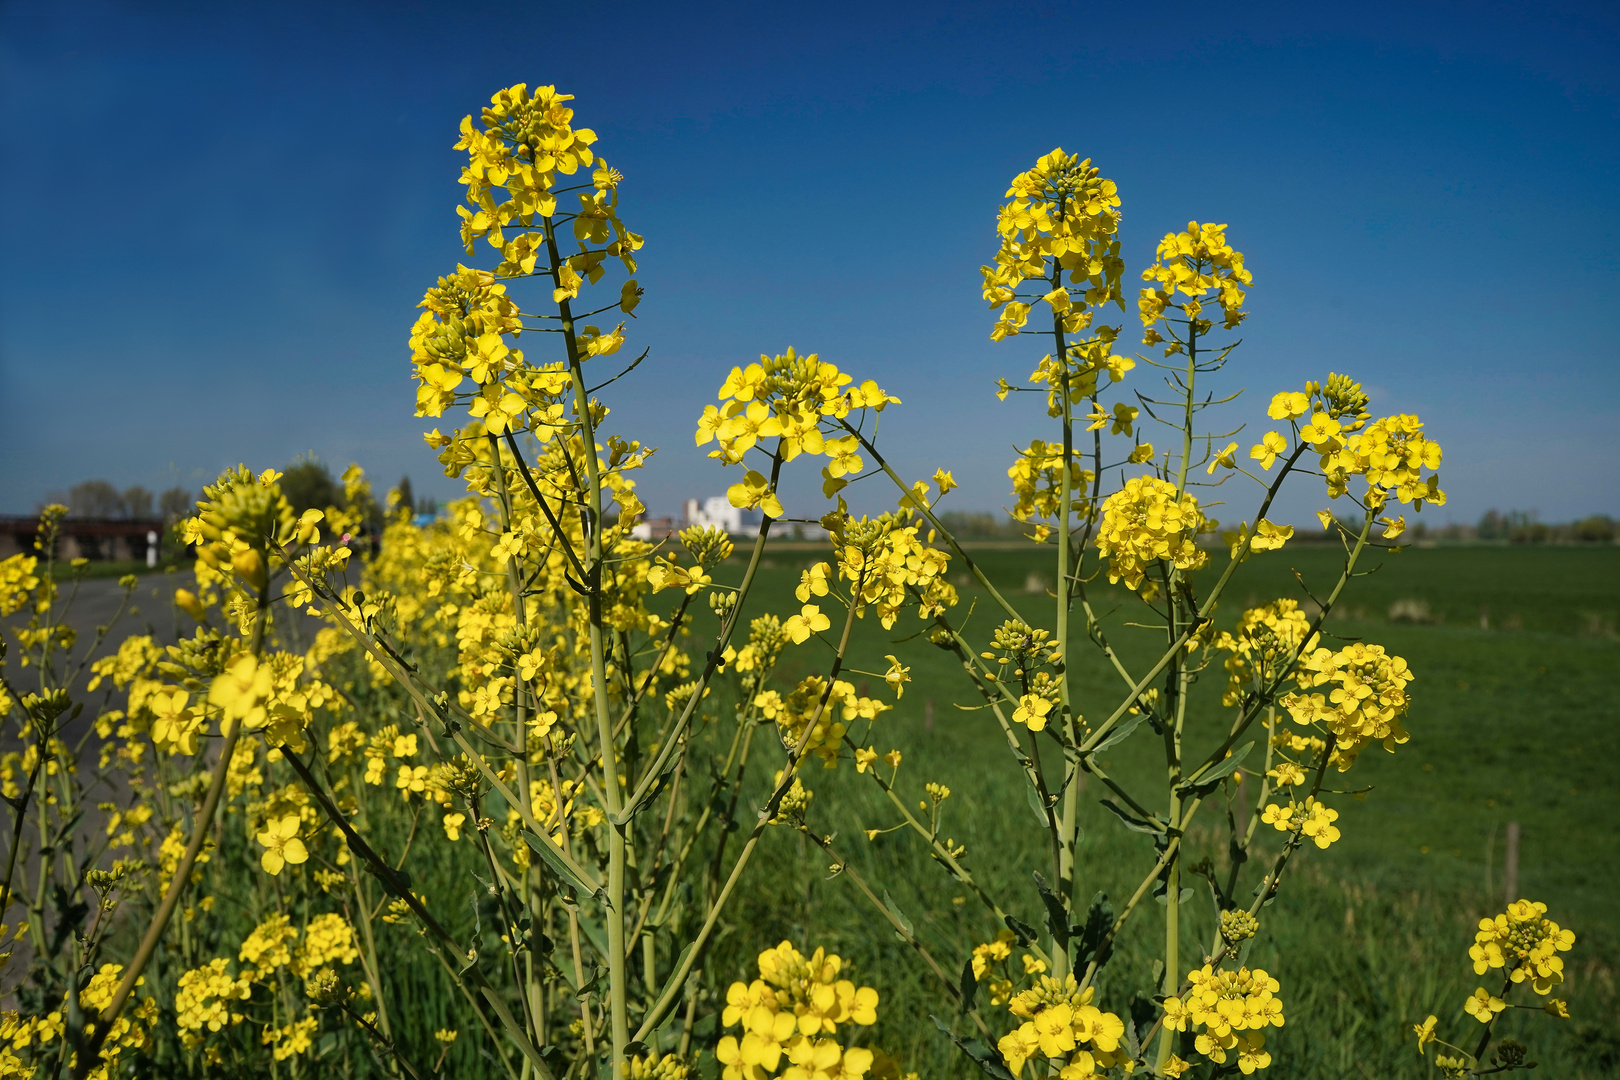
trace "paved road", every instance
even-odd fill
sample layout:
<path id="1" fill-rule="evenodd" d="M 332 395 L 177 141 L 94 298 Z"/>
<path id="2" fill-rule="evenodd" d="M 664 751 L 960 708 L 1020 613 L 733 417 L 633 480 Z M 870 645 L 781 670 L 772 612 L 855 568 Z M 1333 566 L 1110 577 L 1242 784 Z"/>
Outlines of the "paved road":
<path id="1" fill-rule="evenodd" d="M 191 570 L 142 574 L 122 616 L 113 621 L 125 599 L 125 590 L 112 578 L 87 579 L 77 584 L 63 583 L 59 602 L 72 599 L 64 621 L 79 634 L 73 652 L 76 663 L 105 626 L 109 628 L 104 638 L 89 654 L 90 661 L 112 654 L 129 635 L 149 634 L 161 645 L 171 644 L 182 636 L 189 637 L 196 631 L 196 621 L 175 607 L 172 598 L 176 588 L 197 588 Z M 31 670 L 18 667 L 16 639 L 6 634 L 9 652 L 8 675 L 20 690 L 33 690 L 38 683 Z M 321 625 L 319 620 L 300 614 L 295 619 L 296 642 L 306 648 Z M 30 614 L 24 610 L 0 621 L 7 628 L 26 624 Z M 80 700 L 87 678 L 79 679 L 74 688 Z"/>

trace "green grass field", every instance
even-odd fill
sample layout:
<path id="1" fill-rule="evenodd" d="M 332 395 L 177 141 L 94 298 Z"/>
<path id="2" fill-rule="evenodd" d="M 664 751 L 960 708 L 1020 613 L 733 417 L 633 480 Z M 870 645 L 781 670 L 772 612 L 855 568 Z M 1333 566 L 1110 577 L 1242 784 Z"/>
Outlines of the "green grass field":
<path id="1" fill-rule="evenodd" d="M 1327 631 L 1384 644 L 1415 669 L 1409 742 L 1392 755 L 1369 747 L 1349 778 L 1374 787 L 1364 802 L 1336 796 L 1343 838 L 1326 852 L 1305 846 L 1247 959 L 1280 979 L 1288 1023 L 1270 1034 L 1271 1080 L 1433 1077 L 1433 1066 L 1416 1055 L 1409 1025 L 1434 1011 L 1449 1034 L 1467 1040 L 1479 1030 L 1460 1003 L 1479 984 L 1466 955 L 1478 917 L 1502 910 L 1502 834 L 1510 821 L 1523 829 L 1519 893 L 1549 903 L 1552 916 L 1580 936 L 1567 964 L 1571 1020 L 1514 1012 L 1501 1029 L 1528 1042 L 1543 1076 L 1595 1080 L 1620 1074 L 1620 1000 L 1614 981 L 1620 942 L 1617 800 L 1606 775 L 1620 756 L 1613 692 L 1620 669 L 1620 549 L 1476 547 L 1407 549 L 1355 583 Z M 783 939 L 840 953 L 882 996 L 877 1027 L 862 1037 L 930 1080 L 981 1075 L 935 1028 L 930 1016 L 953 1019 L 942 987 L 845 876 L 829 875 L 829 858 L 792 829 L 771 828 L 723 918 L 701 978 L 715 1002 L 732 980 L 753 978 L 757 952 Z M 967 846 L 966 866 L 1022 921 L 1040 926 L 1041 906 L 1030 872 L 1048 872 L 1050 856 L 998 727 L 988 713 L 957 710 L 975 694 L 953 658 L 913 635 L 920 625 L 912 614 L 888 634 L 873 619 L 857 624 L 852 666 L 880 673 L 890 652 L 911 666 L 912 684 L 864 741 L 904 750 L 903 789 L 914 799 L 927 779 L 951 786 L 942 832 Z M 837 856 L 891 899 L 950 971 L 998 927 L 905 830 L 868 841 L 862 830 L 897 825 L 899 815 L 871 782 L 846 763 L 835 770 L 809 769 L 811 828 L 834 836 Z M 404 925 L 382 932 L 386 992 L 405 1045 L 431 1048 L 435 1029 L 467 1019 L 457 992 Z M 1152 863 L 1151 844 L 1099 806 L 1095 782 L 1082 809 L 1081 890 L 1123 901 Z M 1304 596 L 1293 571 L 1320 594 L 1338 577 L 1339 552 L 1298 543 L 1242 565 L 1215 619 L 1228 628 L 1244 607 L 1280 596 Z M 1162 951 L 1160 910 L 1147 901 L 1099 979 L 1101 1006 L 1125 1015 Z M 1051 550 L 986 547 L 969 552 L 1030 621 L 1050 624 Z M 407 866 L 455 933 L 473 940 L 475 862 L 468 847 L 445 859 L 413 853 Z M 793 590 L 801 570 L 827 553 L 810 544 L 770 546 L 748 614 L 797 612 Z M 1149 806 L 1162 805 L 1160 745 L 1145 726 L 1105 755 L 1104 767 L 1136 786 Z M 1117 675 L 1090 649 L 1074 655 L 1078 707 L 1095 722 L 1109 713 L 1123 692 Z M 1162 634 L 1119 625 L 1136 615 L 1123 608 L 1109 619 L 1109 636 L 1134 671 L 1155 659 Z M 1183 963 L 1197 962 L 1215 924 L 1207 891 L 1197 879 L 1183 922 Z M 218 893 L 222 940 L 238 943 L 261 915 L 249 894 Z M 452 1076 L 495 1076 L 481 1034 L 468 1029 L 446 1065 Z M 760 730 L 753 785 L 740 811 L 746 830 L 776 762 L 769 729 Z M 971 640 L 984 641 L 1002 616 L 977 588 L 961 587 Z M 831 655 L 817 643 L 788 649 L 776 685 L 825 669 Z M 1188 834 L 1189 862 L 1225 849 L 1213 805 Z M 387 818 L 372 837 L 384 851 L 403 850 L 408 818 Z M 1191 715 L 1192 747 L 1211 744 L 1218 707 Z M 218 862 L 258 857 L 246 838 L 230 833 Z M 1102 612 L 1125 602 L 1124 591 L 1100 586 L 1091 594 Z M 713 1046 L 714 1015 L 699 1021 L 697 1046 Z M 1262 828 L 1258 863 L 1277 848 L 1276 832 Z M 190 966 L 211 954 L 190 955 L 182 941 L 175 963 Z M 740 556 L 721 569 L 722 580 L 741 576 Z M 1219 688 L 1205 685 L 1196 696 L 1216 707 Z M 850 674 L 882 694 L 879 674 Z M 718 1065 L 706 1053 L 699 1073 L 714 1080 Z M 729 712 L 723 685 L 711 711 Z M 725 723 L 698 731 L 728 739 Z M 1391 608 L 1424 621 L 1390 621 Z M 994 1009 L 998 1035 L 1011 1018 Z"/>
<path id="2" fill-rule="evenodd" d="M 1475 920 L 1502 910 L 1502 850 L 1506 824 L 1518 821 L 1523 837 L 1518 893 L 1548 903 L 1553 916 L 1580 936 L 1568 963 L 1572 1021 L 1520 1013 L 1512 1021 L 1550 1076 L 1607 1076 L 1620 1068 L 1613 961 L 1620 938 L 1620 842 L 1613 824 L 1620 804 L 1608 775 L 1620 757 L 1613 692 L 1620 666 L 1620 552 L 1615 549 L 1436 547 L 1387 555 L 1375 573 L 1357 580 L 1326 629 L 1339 636 L 1374 641 L 1407 658 L 1417 675 L 1407 724 L 1413 738 L 1393 755 L 1370 747 L 1349 778 L 1375 787 L 1363 802 L 1337 797 L 1343 839 L 1324 853 L 1311 848 L 1296 861 L 1281 901 L 1263 914 L 1262 936 L 1249 958 L 1281 978 L 1290 1021 L 1273 1039 L 1281 1077 L 1424 1076 L 1431 1068 L 1416 1057 L 1408 1025 L 1432 1011 L 1459 1036 L 1470 1033 L 1461 998 L 1478 984 L 1465 955 Z M 1029 873 L 1048 866 L 1041 836 L 993 718 L 951 706 L 974 703 L 974 692 L 952 657 L 920 640 L 895 642 L 918 626 L 914 618 L 887 634 L 871 620 L 856 630 L 855 666 L 878 672 L 891 651 L 913 667 L 905 699 L 877 723 L 869 742 L 903 749 L 912 791 L 935 779 L 953 788 L 943 831 L 968 846 L 968 867 L 1026 921 L 1038 925 L 1040 907 Z M 912 1058 L 924 1075 L 968 1075 L 970 1070 L 927 1020 L 946 1003 L 924 968 L 847 881 L 828 877 L 826 856 L 797 836 L 773 829 L 752 886 L 733 912 L 710 969 L 742 977 L 753 951 L 782 937 L 828 945 L 854 961 L 890 1002 L 875 1041 Z M 898 816 L 872 784 L 845 767 L 811 775 L 813 828 L 837 833 L 839 853 L 868 880 L 882 883 L 946 964 L 955 964 L 996 927 L 926 856 L 916 838 L 900 831 L 869 844 L 860 830 L 893 826 Z M 1299 545 L 1252 559 L 1238 570 L 1216 622 L 1229 627 L 1241 608 L 1279 596 L 1305 598 L 1295 572 L 1319 595 L 1330 589 L 1341 562 L 1336 548 Z M 1088 802 L 1082 892 L 1128 893 L 1150 864 L 1150 843 Z M 1050 626 L 1049 549 L 970 551 L 1029 622 Z M 1107 1007 L 1124 1011 L 1158 949 L 1154 910 L 1125 942 L 1101 980 Z M 770 548 L 751 608 L 791 614 L 798 572 L 824 555 L 805 544 Z M 1103 765 L 1160 805 L 1161 748 L 1146 727 L 1106 755 Z M 1079 708 L 1099 720 L 1117 704 L 1123 685 L 1098 653 L 1075 656 Z M 1122 627 L 1123 611 L 1111 620 L 1109 637 L 1135 671 L 1154 659 L 1163 633 Z M 1206 888 L 1186 906 L 1187 961 L 1210 937 L 1214 919 Z M 982 641 L 1003 616 L 980 590 L 963 585 L 963 607 L 977 602 L 969 638 Z M 826 669 L 826 651 L 807 644 L 789 652 L 784 677 Z M 1209 813 L 1189 838 L 1192 858 L 1224 849 Z M 1122 591 L 1093 589 L 1100 612 L 1123 602 Z M 1212 711 L 1194 714 L 1188 730 L 1214 730 Z M 1219 690 L 1205 686 L 1205 704 L 1218 705 Z M 1391 608 L 1422 620 L 1390 622 Z"/>

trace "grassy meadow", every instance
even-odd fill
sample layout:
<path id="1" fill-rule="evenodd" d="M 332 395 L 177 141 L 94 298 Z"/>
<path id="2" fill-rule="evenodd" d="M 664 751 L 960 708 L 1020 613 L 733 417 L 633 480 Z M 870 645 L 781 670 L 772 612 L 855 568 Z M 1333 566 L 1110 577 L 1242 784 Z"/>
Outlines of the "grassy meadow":
<path id="1" fill-rule="evenodd" d="M 1406 549 L 1354 583 L 1328 631 L 1383 644 L 1413 666 L 1411 740 L 1393 755 L 1371 746 L 1348 776 L 1354 786 L 1374 785 L 1365 801 L 1333 796 L 1343 838 L 1326 851 L 1302 847 L 1247 959 L 1280 979 L 1288 1023 L 1268 1036 L 1273 1080 L 1430 1077 L 1434 1067 L 1417 1056 L 1409 1025 L 1434 1011 L 1452 1037 L 1471 1040 L 1479 1029 L 1460 1004 L 1480 982 L 1466 959 L 1475 921 L 1501 910 L 1504 827 L 1518 821 L 1523 836 L 1518 893 L 1544 902 L 1579 938 L 1567 962 L 1570 1021 L 1515 1011 L 1502 1029 L 1527 1041 L 1544 1077 L 1593 1079 L 1620 1074 L 1620 1003 L 1614 973 L 1620 946 L 1619 802 L 1609 775 L 1620 755 L 1613 691 L 1620 668 L 1620 549 L 1473 546 Z M 904 751 L 900 789 L 914 800 L 929 779 L 950 786 L 942 832 L 967 848 L 965 864 L 1010 913 L 1039 926 L 1042 908 L 1030 872 L 1049 872 L 1049 853 L 999 729 L 988 713 L 955 709 L 977 701 L 952 657 L 925 642 L 910 614 L 889 633 L 870 618 L 855 628 L 851 681 L 879 688 L 886 652 L 910 665 L 913 682 L 863 742 Z M 937 1031 L 929 1016 L 952 1020 L 949 1001 L 933 976 L 846 876 L 829 875 L 829 858 L 795 831 L 769 829 L 721 925 L 701 976 L 713 1004 L 733 979 L 752 979 L 757 952 L 784 939 L 837 952 L 883 997 L 870 1039 L 929 1080 L 980 1075 Z M 884 889 L 946 969 L 957 972 L 972 946 L 995 935 L 995 921 L 930 859 L 918 838 L 903 829 L 868 841 L 862 830 L 891 828 L 901 819 L 882 793 L 846 762 L 836 770 L 809 769 L 810 825 L 881 895 Z M 389 1007 L 405 1046 L 433 1046 L 433 1031 L 466 1019 L 458 992 L 405 925 L 379 928 Z M 1152 844 L 1098 805 L 1095 781 L 1082 810 L 1081 896 L 1103 891 L 1121 905 L 1152 863 Z M 1229 628 L 1242 608 L 1280 596 L 1303 597 L 1295 572 L 1320 596 L 1337 579 L 1337 549 L 1295 544 L 1242 565 L 1215 620 Z M 448 858 L 413 853 L 405 865 L 452 931 L 470 940 L 479 916 L 471 849 L 457 846 Z M 986 546 L 969 552 L 1030 622 L 1050 625 L 1051 549 Z M 1146 900 L 1100 978 L 1101 1006 L 1125 1015 L 1161 952 L 1159 912 Z M 818 545 L 777 543 L 769 547 L 749 612 L 793 613 L 799 571 L 826 556 Z M 1161 746 L 1146 725 L 1102 758 L 1151 807 L 1163 806 Z M 1113 643 L 1134 671 L 1155 659 L 1162 632 L 1131 628 L 1123 591 L 1100 585 L 1091 592 Z M 251 876 L 210 875 L 224 941 L 238 942 L 264 914 Z M 1123 686 L 1099 653 L 1081 646 L 1073 658 L 1079 708 L 1096 723 L 1115 707 Z M 1182 934 L 1184 963 L 1190 968 L 1210 942 L 1215 918 L 1205 885 L 1194 877 Z M 466 1029 L 445 1062 L 448 1076 L 503 1076 L 481 1032 Z M 1223 808 L 1210 803 L 1188 834 L 1188 860 L 1224 861 Z M 972 640 L 982 643 L 1003 616 L 953 563 Z M 788 649 L 776 685 L 827 667 L 829 652 L 814 643 Z M 182 971 L 213 954 L 183 926 L 163 964 Z M 375 821 L 372 839 L 387 851 L 407 850 L 409 818 Z M 1213 744 L 1219 707 L 1191 716 L 1190 748 Z M 216 868 L 258 857 L 258 850 L 227 831 Z M 1282 835 L 1262 826 L 1245 894 Z M 775 759 L 762 751 L 753 770 L 752 806 L 758 806 Z M 699 1045 L 713 1045 L 714 1015 L 698 1024 Z M 730 738 L 727 724 L 711 724 L 694 737 Z M 1204 685 L 1194 699 L 1218 707 L 1219 688 Z M 343 1075 L 372 1075 L 369 1064 L 346 1061 Z M 741 578 L 738 555 L 717 576 Z M 707 1053 L 699 1068 L 711 1079 L 719 1067 Z M 745 830 L 754 818 L 748 801 L 738 810 Z M 326 1034 L 316 1056 L 338 1055 Z M 768 728 L 755 747 L 771 749 Z"/>
<path id="2" fill-rule="evenodd" d="M 1612 548 L 1418 547 L 1385 557 L 1376 572 L 1355 581 L 1328 631 L 1383 644 L 1415 669 L 1409 742 L 1392 755 L 1370 747 L 1349 776 L 1355 786 L 1374 785 L 1364 801 L 1335 796 L 1343 838 L 1328 851 L 1302 849 L 1248 959 L 1279 977 L 1289 1022 L 1272 1036 L 1280 1076 L 1425 1076 L 1433 1070 L 1416 1056 L 1409 1025 L 1433 1010 L 1458 1038 L 1477 1029 L 1460 1004 L 1478 982 L 1465 956 L 1477 918 L 1502 910 L 1504 827 L 1518 821 L 1523 835 L 1518 893 L 1548 903 L 1551 916 L 1579 934 L 1568 963 L 1571 1021 L 1517 1012 L 1503 1031 L 1519 1029 L 1548 1076 L 1599 1077 L 1620 1070 L 1613 960 L 1620 940 L 1620 837 L 1613 825 L 1619 806 L 1609 775 L 1620 755 L 1613 690 L 1620 667 L 1620 553 Z M 916 627 L 903 621 L 889 634 L 870 619 L 856 628 L 855 666 L 880 672 L 890 651 L 912 666 L 912 682 L 898 708 L 882 716 L 868 742 L 905 751 L 901 780 L 915 796 L 927 779 L 952 787 L 942 831 L 968 847 L 966 865 L 1009 910 L 1039 926 L 1040 903 L 1029 874 L 1048 865 L 1041 834 L 992 717 L 952 707 L 976 701 L 954 658 L 919 639 L 895 643 Z M 885 996 L 875 1040 L 929 1076 L 971 1073 L 927 1019 L 947 1005 L 926 969 L 849 882 L 828 875 L 828 858 L 800 837 L 775 829 L 709 965 L 715 977 L 743 977 L 755 950 L 783 937 L 840 951 Z M 837 834 L 837 852 L 868 881 L 882 884 L 945 965 L 955 964 L 997 927 L 927 856 L 917 838 L 902 830 L 868 843 L 861 830 L 894 826 L 900 819 L 876 786 L 849 767 L 810 774 L 812 828 Z M 1242 608 L 1280 596 L 1304 597 L 1295 574 L 1319 596 L 1331 588 L 1341 561 L 1336 548 L 1294 545 L 1241 566 L 1216 621 L 1227 628 Z M 1149 838 L 1127 831 L 1092 798 L 1086 811 L 1082 895 L 1101 889 L 1122 902 L 1152 863 Z M 1031 623 L 1051 625 L 1049 554 L 1025 547 L 969 551 Z M 1142 912 L 1100 981 L 1106 1007 L 1124 1012 L 1159 948 L 1155 913 Z M 1101 760 L 1151 807 L 1162 805 L 1162 751 L 1145 726 Z M 790 612 L 799 571 L 823 556 L 812 544 L 772 546 L 753 601 L 763 610 Z M 1075 655 L 1078 706 L 1099 721 L 1116 705 L 1122 686 L 1099 653 L 1085 648 Z M 1109 623 L 1109 639 L 1136 671 L 1156 657 L 1162 632 L 1120 626 L 1137 615 L 1122 607 Z M 1185 909 L 1184 954 L 1190 964 L 1214 930 L 1208 888 L 1200 886 Z M 1191 831 L 1189 858 L 1224 859 L 1224 833 L 1209 806 Z M 953 568 L 965 606 L 977 603 L 969 638 L 982 641 L 1003 616 Z M 826 668 L 824 652 L 805 645 L 788 653 L 784 679 Z M 1122 589 L 1092 591 L 1099 613 L 1123 604 Z M 1188 731 L 1210 733 L 1217 725 L 1214 711 L 1191 717 Z M 1262 827 L 1261 852 L 1278 850 L 1272 830 Z M 1220 694 L 1207 685 L 1197 697 L 1216 706 Z"/>

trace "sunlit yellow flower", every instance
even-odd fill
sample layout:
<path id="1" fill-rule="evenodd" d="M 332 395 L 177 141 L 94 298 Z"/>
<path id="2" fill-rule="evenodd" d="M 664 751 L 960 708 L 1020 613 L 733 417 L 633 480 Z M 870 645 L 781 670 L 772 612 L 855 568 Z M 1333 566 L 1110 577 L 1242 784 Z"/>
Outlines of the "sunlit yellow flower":
<path id="1" fill-rule="evenodd" d="M 261 867 L 270 875 L 277 876 L 286 864 L 298 865 L 308 860 L 308 853 L 303 841 L 298 837 L 300 818 L 295 814 L 265 822 L 265 829 L 256 835 L 257 842 L 266 849 L 261 856 Z"/>

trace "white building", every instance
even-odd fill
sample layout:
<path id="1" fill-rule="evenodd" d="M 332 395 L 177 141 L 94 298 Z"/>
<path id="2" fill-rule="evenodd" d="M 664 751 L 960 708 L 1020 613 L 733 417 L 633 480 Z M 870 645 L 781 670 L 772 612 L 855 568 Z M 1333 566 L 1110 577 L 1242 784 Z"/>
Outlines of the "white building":
<path id="1" fill-rule="evenodd" d="M 732 535 L 750 534 L 758 530 L 762 517 L 758 509 L 743 509 L 732 506 L 724 495 L 709 497 L 705 499 L 687 498 L 684 504 L 684 526 L 710 526 L 721 529 Z"/>

